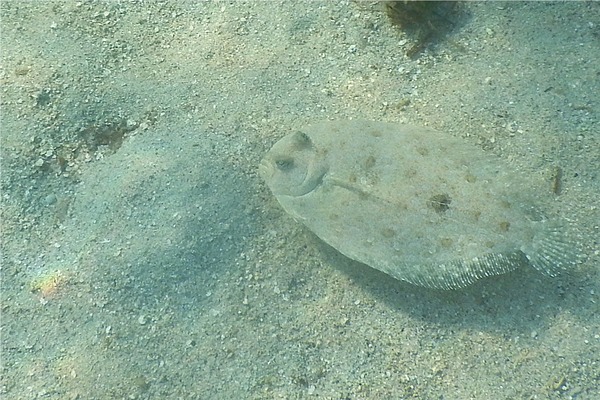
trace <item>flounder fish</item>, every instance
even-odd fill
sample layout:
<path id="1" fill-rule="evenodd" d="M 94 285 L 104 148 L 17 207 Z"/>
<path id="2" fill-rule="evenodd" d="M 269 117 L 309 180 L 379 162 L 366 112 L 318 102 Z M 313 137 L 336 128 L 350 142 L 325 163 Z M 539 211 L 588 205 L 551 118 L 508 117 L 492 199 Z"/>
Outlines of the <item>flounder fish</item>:
<path id="1" fill-rule="evenodd" d="M 286 136 L 277 142 L 262 160 L 259 172 L 283 208 L 327 243 L 348 257 L 384 272 L 397 279 L 430 288 L 451 289 L 462 288 L 482 278 L 505 273 L 524 265 L 529 265 L 547 275 L 552 276 L 579 263 L 583 256 L 577 242 L 569 232 L 570 224 L 556 218 L 548 218 L 539 206 L 540 186 L 474 145 L 425 127 L 368 121 L 353 120 L 321 122 Z"/>

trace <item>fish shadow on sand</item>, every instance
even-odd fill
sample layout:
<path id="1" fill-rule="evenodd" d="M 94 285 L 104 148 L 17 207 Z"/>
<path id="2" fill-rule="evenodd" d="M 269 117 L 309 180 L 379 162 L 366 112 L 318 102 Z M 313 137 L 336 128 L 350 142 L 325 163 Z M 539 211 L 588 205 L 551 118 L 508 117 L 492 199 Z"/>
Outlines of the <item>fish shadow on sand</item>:
<path id="1" fill-rule="evenodd" d="M 377 301 L 385 303 L 388 307 L 430 323 L 493 331 L 506 329 L 507 322 L 512 330 L 530 333 L 532 321 L 537 319 L 541 321 L 554 316 L 557 309 L 567 309 L 574 315 L 580 315 L 581 320 L 590 313 L 585 309 L 590 302 L 582 300 L 582 296 L 589 296 L 590 288 L 581 289 L 589 284 L 581 267 L 553 278 L 542 275 L 527 264 L 507 274 L 485 278 L 465 288 L 454 290 L 444 290 L 428 289 L 397 280 L 384 273 L 346 257 L 327 244 L 315 237 L 313 243 L 319 250 L 327 264 L 343 272 L 357 286 L 357 290 L 365 290 Z M 596 284 L 592 290 L 598 292 L 600 286 Z"/>

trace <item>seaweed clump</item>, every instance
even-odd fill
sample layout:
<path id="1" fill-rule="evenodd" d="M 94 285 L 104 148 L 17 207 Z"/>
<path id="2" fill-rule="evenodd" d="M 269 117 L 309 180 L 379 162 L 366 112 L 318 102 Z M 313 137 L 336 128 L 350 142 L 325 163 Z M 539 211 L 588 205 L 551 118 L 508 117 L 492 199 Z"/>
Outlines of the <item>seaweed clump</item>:
<path id="1" fill-rule="evenodd" d="M 384 7 L 386 12 L 392 23 L 404 31 L 416 41 L 409 49 L 406 54 L 410 57 L 416 56 L 432 42 L 440 39 L 449 31 L 453 28 L 454 24 L 448 17 L 452 12 L 457 3 L 453 1 L 429 1 L 406 0 L 402 1 L 384 1 Z"/>

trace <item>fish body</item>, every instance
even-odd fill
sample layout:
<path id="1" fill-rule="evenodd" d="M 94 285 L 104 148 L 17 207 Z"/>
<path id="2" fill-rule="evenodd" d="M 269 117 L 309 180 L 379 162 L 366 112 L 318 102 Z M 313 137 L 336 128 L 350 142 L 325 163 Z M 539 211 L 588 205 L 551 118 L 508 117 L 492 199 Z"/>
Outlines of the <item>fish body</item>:
<path id="1" fill-rule="evenodd" d="M 283 208 L 323 240 L 346 256 L 412 284 L 439 289 L 454 289 L 466 286 L 481 278 L 505 273 L 527 264 L 550 276 L 579 263 L 581 255 L 564 221 L 548 218 L 538 203 L 542 185 L 513 170 L 499 159 L 462 140 L 425 127 L 359 120 L 346 121 L 328 121 L 315 124 L 286 136 L 276 143 L 261 162 L 260 173 Z"/>

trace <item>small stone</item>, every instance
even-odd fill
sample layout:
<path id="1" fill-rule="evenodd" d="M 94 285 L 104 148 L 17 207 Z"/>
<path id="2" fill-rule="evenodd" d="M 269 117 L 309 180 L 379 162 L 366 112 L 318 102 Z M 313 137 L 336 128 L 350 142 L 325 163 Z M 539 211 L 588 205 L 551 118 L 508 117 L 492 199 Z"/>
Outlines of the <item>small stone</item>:
<path id="1" fill-rule="evenodd" d="M 537 331 L 532 331 L 530 334 L 530 335 L 532 339 L 536 339 L 538 335 Z"/>
<path id="2" fill-rule="evenodd" d="M 57 197 L 53 194 L 48 194 L 43 200 L 44 205 L 49 206 L 55 204 L 57 201 Z"/>
<path id="3" fill-rule="evenodd" d="M 126 127 L 129 131 L 130 130 L 134 129 L 139 126 L 138 125 L 137 121 L 134 121 L 136 120 L 129 118 L 131 119 L 127 119 L 126 123 Z"/>
<path id="4" fill-rule="evenodd" d="M 141 325 L 145 325 L 147 323 L 147 319 L 145 315 L 141 315 L 138 319 L 138 323 Z"/>

